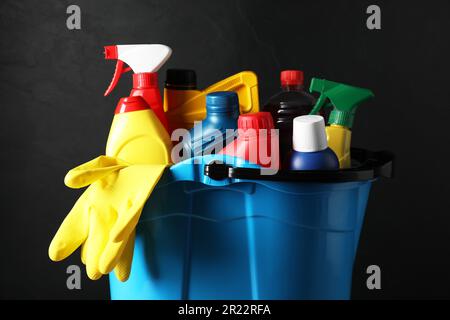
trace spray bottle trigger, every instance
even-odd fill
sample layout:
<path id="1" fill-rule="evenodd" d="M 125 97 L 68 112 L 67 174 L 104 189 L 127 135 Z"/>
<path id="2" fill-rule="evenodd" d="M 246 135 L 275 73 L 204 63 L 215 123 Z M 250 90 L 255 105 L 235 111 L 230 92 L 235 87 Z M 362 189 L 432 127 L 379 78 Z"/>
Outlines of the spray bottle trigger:
<path id="1" fill-rule="evenodd" d="M 331 103 L 328 100 L 327 102 L 328 98 L 323 94 L 321 94 L 317 100 L 316 103 L 313 108 L 309 114 L 311 115 L 315 115 L 324 107 L 328 107 L 328 106 L 332 107 Z"/>
<path id="2" fill-rule="evenodd" d="M 124 62 L 120 60 L 117 60 L 117 61 L 114 74 L 110 84 L 104 94 L 104 96 L 106 96 L 111 93 L 117 84 L 122 74 L 127 72 L 131 70 L 131 67 L 125 67 L 124 69 Z"/>

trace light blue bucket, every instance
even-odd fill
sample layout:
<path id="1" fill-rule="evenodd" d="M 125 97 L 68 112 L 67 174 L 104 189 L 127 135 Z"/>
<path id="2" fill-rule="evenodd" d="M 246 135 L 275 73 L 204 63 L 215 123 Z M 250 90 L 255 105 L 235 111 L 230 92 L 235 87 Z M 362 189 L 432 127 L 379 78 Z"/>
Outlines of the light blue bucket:
<path id="1" fill-rule="evenodd" d="M 352 271 L 359 238 L 371 185 L 378 176 L 391 177 L 392 155 L 386 152 L 372 153 L 355 148 L 352 154 L 359 155 L 361 162 L 357 168 L 332 172 L 281 172 L 275 176 L 261 176 L 257 166 L 232 157 L 213 156 L 200 157 L 201 164 L 192 164 L 195 158 L 172 166 L 164 175 L 146 204 L 137 228 L 133 263 L 130 278 L 124 283 L 119 282 L 114 275 L 110 276 L 111 299 L 350 299 Z M 220 157 L 226 165 L 208 164 Z M 356 181 L 345 181 L 352 178 Z"/>

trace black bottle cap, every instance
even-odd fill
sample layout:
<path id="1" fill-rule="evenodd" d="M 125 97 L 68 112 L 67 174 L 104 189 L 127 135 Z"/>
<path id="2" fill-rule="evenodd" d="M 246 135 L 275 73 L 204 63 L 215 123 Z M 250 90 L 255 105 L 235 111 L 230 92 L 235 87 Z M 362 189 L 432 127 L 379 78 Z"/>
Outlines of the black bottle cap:
<path id="1" fill-rule="evenodd" d="M 165 88 L 173 89 L 186 90 L 193 90 L 197 88 L 196 76 L 196 72 L 194 70 L 184 69 L 167 69 L 166 75 Z"/>

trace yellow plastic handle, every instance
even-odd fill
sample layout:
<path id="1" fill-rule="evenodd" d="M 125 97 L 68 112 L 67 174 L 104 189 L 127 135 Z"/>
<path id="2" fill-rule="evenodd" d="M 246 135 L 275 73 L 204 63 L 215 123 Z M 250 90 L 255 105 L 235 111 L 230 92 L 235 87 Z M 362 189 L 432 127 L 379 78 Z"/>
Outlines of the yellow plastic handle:
<path id="1" fill-rule="evenodd" d="M 259 107 L 258 84 L 256 73 L 249 71 L 243 71 L 216 83 L 206 88 L 203 92 L 205 92 L 205 95 L 212 92 L 221 91 L 233 91 L 237 93 L 239 98 L 240 108 L 240 113 L 259 112 Z"/>
<path id="2" fill-rule="evenodd" d="M 206 116 L 206 95 L 209 93 L 219 91 L 233 91 L 238 94 L 240 107 L 240 113 L 259 112 L 258 82 L 256 74 L 250 71 L 243 71 L 218 82 L 212 85 L 192 96 L 188 97 L 186 101 L 181 105 L 174 108 L 170 107 L 166 114 L 167 114 L 169 122 L 184 128 L 191 128 L 195 121 L 202 121 Z"/>

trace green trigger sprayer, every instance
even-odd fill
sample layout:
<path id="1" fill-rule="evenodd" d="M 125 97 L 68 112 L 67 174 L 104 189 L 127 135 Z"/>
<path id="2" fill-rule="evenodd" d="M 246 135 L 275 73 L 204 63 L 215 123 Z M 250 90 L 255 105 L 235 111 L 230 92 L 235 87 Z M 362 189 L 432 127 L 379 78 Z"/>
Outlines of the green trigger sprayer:
<path id="1" fill-rule="evenodd" d="M 353 124 L 354 117 L 356 110 L 361 103 L 366 101 L 374 96 L 373 92 L 368 89 L 356 87 L 344 84 L 323 79 L 313 78 L 310 85 L 310 92 L 319 92 L 320 96 L 317 101 L 310 114 L 317 114 L 322 107 L 333 107 L 328 122 L 326 129 L 328 142 L 329 147 L 335 152 L 339 160 L 340 168 L 349 168 L 351 164 L 350 150 L 351 140 L 351 128 Z"/>

